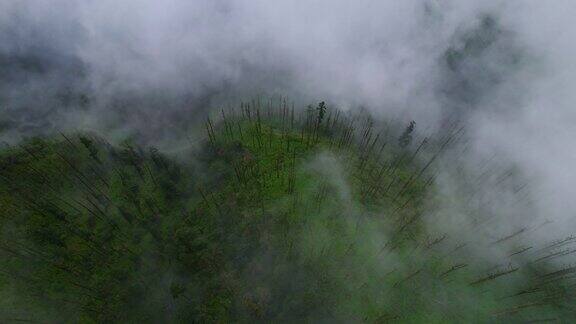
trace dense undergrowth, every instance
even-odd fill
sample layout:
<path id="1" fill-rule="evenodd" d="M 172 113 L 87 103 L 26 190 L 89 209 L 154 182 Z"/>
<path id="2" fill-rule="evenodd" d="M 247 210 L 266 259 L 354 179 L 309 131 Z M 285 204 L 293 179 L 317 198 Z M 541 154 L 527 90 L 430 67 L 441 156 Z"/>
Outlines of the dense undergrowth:
<path id="1" fill-rule="evenodd" d="M 433 233 L 426 228 L 424 218 L 435 213 L 438 205 L 447 199 L 437 192 L 432 168 L 438 157 L 457 142 L 462 129 L 454 128 L 433 139 L 417 137 L 414 123 L 405 128 L 389 123 L 379 123 L 367 116 L 355 116 L 328 109 L 324 103 L 300 112 L 283 101 L 264 105 L 254 101 L 234 110 L 222 110 L 217 119 L 207 119 L 205 144 L 188 155 L 188 161 L 174 159 L 153 148 L 144 148 L 128 142 L 112 145 L 94 134 L 63 134 L 48 138 L 35 138 L 0 152 L 0 321 L 157 323 L 168 322 L 401 322 L 520 322 L 564 318 L 571 312 L 570 292 L 562 280 L 576 271 L 572 267 L 557 269 L 540 261 L 517 259 L 528 250 L 516 252 L 514 261 L 499 267 L 486 268 L 487 263 L 468 250 L 466 238 L 451 238 L 445 233 Z M 540 251 L 544 253 L 565 243 L 558 241 Z"/>

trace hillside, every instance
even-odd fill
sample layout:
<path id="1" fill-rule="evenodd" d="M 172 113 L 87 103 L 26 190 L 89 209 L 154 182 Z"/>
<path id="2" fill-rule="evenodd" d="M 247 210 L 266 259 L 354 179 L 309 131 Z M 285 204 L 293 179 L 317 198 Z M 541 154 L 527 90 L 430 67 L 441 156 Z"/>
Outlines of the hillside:
<path id="1" fill-rule="evenodd" d="M 435 182 L 434 163 L 452 147 L 458 147 L 463 129 L 455 126 L 434 138 L 420 137 L 415 124 L 402 125 L 389 121 L 378 121 L 369 116 L 345 114 L 322 103 L 299 111 L 286 101 L 262 103 L 257 100 L 221 112 L 205 122 L 206 136 L 201 146 L 177 158 L 127 141 L 113 145 L 97 134 L 60 134 L 52 137 L 34 138 L 0 151 L 0 294 L 0 321 L 87 323 L 112 322 L 126 323 L 195 322 L 465 322 L 521 322 L 561 318 L 572 312 L 573 301 L 564 280 L 576 271 L 572 267 L 560 268 L 547 262 L 559 248 L 573 241 L 573 237 L 533 249 L 520 246 L 498 267 L 476 256 L 465 234 L 461 238 L 430 230 L 427 225 L 444 201 L 456 198 L 443 196 Z M 487 245 L 493 247 L 523 234 L 515 232 Z"/>

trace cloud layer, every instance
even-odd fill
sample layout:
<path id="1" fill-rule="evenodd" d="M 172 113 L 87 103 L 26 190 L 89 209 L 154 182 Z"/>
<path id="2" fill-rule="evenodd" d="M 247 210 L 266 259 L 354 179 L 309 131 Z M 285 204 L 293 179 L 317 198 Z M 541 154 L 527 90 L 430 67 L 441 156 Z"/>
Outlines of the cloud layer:
<path id="1" fill-rule="evenodd" d="M 90 128 L 113 130 L 120 133 L 143 132 L 149 137 L 168 138 L 172 127 L 192 122 L 210 105 L 230 98 L 267 93 L 289 94 L 299 101 L 327 99 L 347 109 L 362 105 L 379 114 L 417 120 L 418 124 L 437 129 L 447 119 L 457 118 L 466 124 L 472 147 L 471 159 L 496 153 L 498 158 L 517 164 L 533 179 L 534 190 L 538 193 L 540 213 L 554 219 L 571 220 L 575 209 L 576 151 L 572 140 L 576 137 L 576 95 L 573 88 L 576 83 L 575 2 L 568 0 L 546 2 L 530 0 L 499 1 L 446 0 L 364 1 L 322 0 L 306 1 L 222 0 L 118 1 L 106 0 L 77 2 L 68 0 L 34 1 L 7 0 L 0 3 L 0 101 L 2 138 L 8 140 L 47 129 Z"/>

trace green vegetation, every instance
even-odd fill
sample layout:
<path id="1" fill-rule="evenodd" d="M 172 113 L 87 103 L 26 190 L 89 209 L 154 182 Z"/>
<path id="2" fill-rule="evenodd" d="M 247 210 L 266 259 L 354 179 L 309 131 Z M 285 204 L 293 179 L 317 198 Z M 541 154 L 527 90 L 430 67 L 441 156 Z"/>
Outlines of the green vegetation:
<path id="1" fill-rule="evenodd" d="M 202 148 L 189 156 L 189 161 L 181 162 L 152 148 L 146 149 L 127 142 L 115 146 L 91 134 L 62 134 L 53 138 L 33 139 L 0 152 L 0 292 L 0 322 L 22 321 L 70 323 L 255 322 L 479 322 L 539 320 L 562 317 L 570 312 L 569 292 L 560 281 L 576 272 L 574 268 L 552 269 L 544 259 L 485 269 L 486 261 L 471 258 L 466 241 L 427 230 L 425 217 L 434 214 L 439 203 L 448 198 L 437 193 L 432 167 L 437 159 L 460 138 L 461 128 L 434 139 L 418 139 L 414 121 L 408 125 L 379 125 L 369 116 L 351 116 L 329 108 L 323 102 L 300 113 L 283 100 L 262 104 L 258 101 L 241 104 L 240 110 L 221 110 L 217 123 L 213 117 L 205 122 L 207 138 Z M 538 258 L 554 257 L 547 252 L 573 241 L 572 237 L 541 249 Z M 532 248 L 518 247 L 514 259 Z M 508 240 L 522 232 L 501 239 Z"/>

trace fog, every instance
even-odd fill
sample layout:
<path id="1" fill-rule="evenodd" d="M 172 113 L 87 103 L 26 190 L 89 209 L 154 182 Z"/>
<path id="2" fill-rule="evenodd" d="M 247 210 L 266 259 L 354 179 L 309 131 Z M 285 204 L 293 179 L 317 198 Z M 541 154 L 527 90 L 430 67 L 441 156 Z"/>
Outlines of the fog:
<path id="1" fill-rule="evenodd" d="M 106 132 L 111 136 L 140 135 L 151 141 L 168 143 L 179 134 L 179 129 L 188 130 L 213 106 L 242 97 L 280 93 L 303 103 L 325 100 L 344 109 L 367 108 L 376 115 L 416 121 L 429 131 L 445 127 L 447 119 L 456 119 L 465 125 L 470 147 L 465 156 L 471 162 L 496 154 L 498 160 L 518 166 L 528 178 L 536 201 L 535 213 L 542 218 L 554 220 L 559 230 L 568 230 L 576 209 L 576 171 L 575 123 L 576 45 L 576 3 L 570 0 L 544 1 L 523 0 L 490 1 L 454 0 L 355 1 L 327 0 L 301 1 L 234 1 L 212 0 L 129 1 L 5 0 L 0 3 L 0 135 L 2 141 L 13 142 L 30 135 L 59 130 L 85 129 Z"/>

